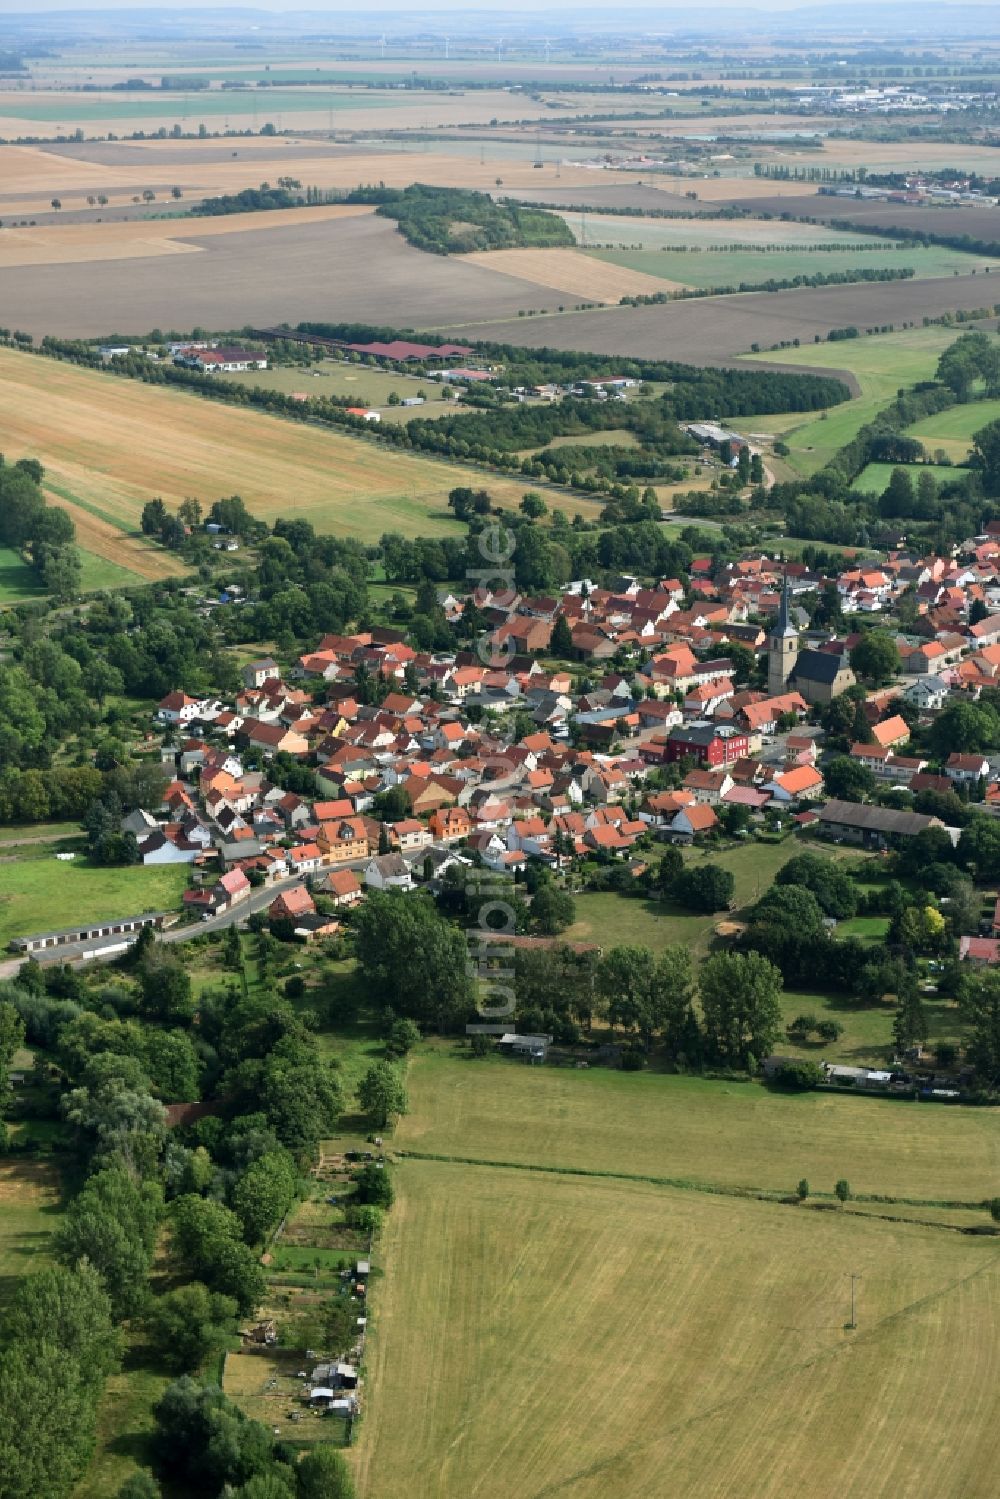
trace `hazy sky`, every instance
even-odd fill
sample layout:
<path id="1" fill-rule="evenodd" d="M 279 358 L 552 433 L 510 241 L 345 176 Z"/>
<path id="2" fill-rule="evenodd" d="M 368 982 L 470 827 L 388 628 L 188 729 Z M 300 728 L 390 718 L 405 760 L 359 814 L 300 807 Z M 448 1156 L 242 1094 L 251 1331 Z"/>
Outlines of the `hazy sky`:
<path id="1" fill-rule="evenodd" d="M 191 0 L 157 0 L 148 5 L 127 0 L 51 0 L 0 0 L 0 16 L 64 11 L 159 10 L 204 12 L 221 8 L 351 15 L 356 22 L 359 17 L 358 5 L 348 0 L 264 0 L 209 0 L 205 5 L 192 5 Z M 383 4 L 364 4 L 363 9 L 375 23 L 381 16 L 399 12 L 432 18 L 443 11 L 484 12 L 493 16 L 513 11 L 534 12 L 542 21 L 545 13 L 579 14 L 584 24 L 589 11 L 599 12 L 606 21 L 607 11 L 593 0 L 546 0 L 543 8 L 537 0 L 429 0 L 389 0 Z M 683 16 L 695 27 L 704 15 L 718 9 L 756 11 L 822 8 L 832 10 L 831 0 L 750 0 L 710 0 L 695 11 L 679 0 L 627 0 L 620 8 L 625 13 L 640 10 L 661 14 L 672 23 Z M 928 0 L 918 0 L 915 8 L 910 0 L 878 0 L 877 9 L 899 9 L 901 21 L 909 10 L 929 10 Z M 846 10 L 853 22 L 862 8 L 855 0 L 847 0 Z M 977 5 L 979 0 L 935 0 L 938 5 Z M 993 5 L 978 5 L 985 12 L 993 11 Z"/>

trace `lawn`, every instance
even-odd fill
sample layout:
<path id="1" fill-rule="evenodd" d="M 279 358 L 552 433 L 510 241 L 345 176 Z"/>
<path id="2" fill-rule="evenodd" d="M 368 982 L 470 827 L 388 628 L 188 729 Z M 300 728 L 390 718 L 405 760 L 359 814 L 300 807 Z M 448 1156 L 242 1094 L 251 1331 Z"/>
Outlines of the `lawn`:
<path id="1" fill-rule="evenodd" d="M 45 590 L 35 570 L 23 561 L 16 549 L 0 546 L 0 604 L 38 596 L 44 594 Z"/>
<path id="2" fill-rule="evenodd" d="M 308 519 L 321 531 L 343 533 L 371 543 L 390 529 L 410 536 L 456 534 L 462 529 L 447 507 L 447 494 L 454 486 L 487 487 L 499 503 L 516 509 L 527 483 L 389 448 L 370 438 L 332 431 L 249 409 L 232 408 L 187 393 L 155 387 L 10 350 L 0 350 L 0 448 L 10 460 L 29 455 L 42 462 L 51 494 L 75 520 L 80 547 L 146 576 L 163 576 L 178 569 L 177 560 L 135 533 L 144 501 L 159 495 L 172 508 L 190 495 L 209 505 L 221 496 L 239 492 L 251 513 L 270 521 L 280 516 Z M 597 504 L 575 496 L 556 496 L 552 502 L 572 512 L 597 513 Z"/>
<path id="3" fill-rule="evenodd" d="M 575 897 L 577 921 L 565 932 L 566 940 L 595 942 L 605 948 L 617 945 L 642 945 L 657 951 L 679 941 L 704 957 L 714 927 L 734 913 L 693 914 L 671 903 L 622 895 L 612 892 L 585 892 Z M 779 844 L 749 842 L 721 851 L 684 850 L 685 862 L 697 864 L 706 860 L 733 873 L 735 882 L 735 899 L 737 911 L 759 899 L 771 885 L 780 867 L 805 850 L 794 835 Z M 835 858 L 846 856 L 820 845 L 810 845 L 808 851 Z"/>
<path id="4" fill-rule="evenodd" d="M 891 1002 L 862 1005 L 851 1002 L 846 995 L 785 991 L 780 999 L 785 1025 L 804 1013 L 814 1015 L 819 1021 L 834 1020 L 843 1027 L 843 1033 L 835 1042 L 825 1043 L 813 1038 L 800 1045 L 784 1037 L 779 1044 L 780 1052 L 809 1058 L 853 1065 L 883 1064 L 890 1058 L 892 1047 L 892 1030 L 895 1007 Z M 951 1000 L 922 992 L 921 997 L 928 1024 L 927 1042 L 931 1047 L 938 1042 L 961 1042 L 964 1029 L 957 1007 Z M 840 931 L 854 923 L 842 923 Z"/>
<path id="5" fill-rule="evenodd" d="M 92 866 L 83 857 L 71 863 L 59 862 L 53 859 L 18 860 L 0 864 L 0 950 L 14 937 L 100 919 L 128 916 L 150 910 L 177 910 L 188 878 L 185 867 L 107 868 Z"/>
<path id="6" fill-rule="evenodd" d="M 122 1370 L 107 1381 L 98 1411 L 96 1451 L 85 1474 L 73 1491 L 73 1499 L 104 1499 L 115 1494 L 130 1475 L 148 1463 L 148 1439 L 155 1426 L 153 1408 L 174 1376 L 151 1364 L 149 1353 L 138 1336 L 128 1340 Z"/>
<path id="7" fill-rule="evenodd" d="M 20 1277 L 29 1272 L 43 1268 L 50 1263 L 47 1251 L 49 1240 L 56 1226 L 60 1210 L 60 1188 L 57 1172 L 51 1164 L 30 1160 L 0 1159 L 0 1306 L 9 1300 Z"/>
<path id="8" fill-rule="evenodd" d="M 76 822 L 42 822 L 21 824 L 0 827 L 0 844 L 14 845 L 40 839 L 56 841 L 81 837 L 81 825 Z"/>
<path id="9" fill-rule="evenodd" d="M 319 364 L 306 368 L 299 366 L 285 366 L 262 371 L 227 375 L 222 378 L 234 383 L 277 390 L 287 394 L 300 393 L 312 398 L 349 397 L 353 404 L 380 410 L 384 420 L 399 421 L 442 415 L 447 408 L 442 400 L 442 382 L 337 360 L 325 360 Z M 413 408 L 389 405 L 389 396 L 394 393 L 402 400 L 423 394 L 426 398 L 425 405 Z"/>
<path id="10" fill-rule="evenodd" d="M 386 1227 L 387 1274 L 377 1293 L 366 1413 L 354 1449 L 362 1493 L 385 1499 L 556 1499 L 644 1499 L 653 1494 L 781 1499 L 790 1494 L 881 1499 L 905 1493 L 984 1499 L 993 1494 L 1000 1441 L 992 1415 L 997 1367 L 992 1309 L 1000 1289 L 1000 1263 L 995 1244 L 927 1227 L 613 1181 L 409 1161 L 397 1170 L 399 1201 Z M 858 1331 L 849 1331 L 851 1270 L 859 1275 Z"/>
<path id="11" fill-rule="evenodd" d="M 780 1094 L 755 1083 L 593 1069 L 583 1071 L 529 1067 L 501 1060 L 478 1062 L 456 1049 L 426 1045 L 413 1057 L 409 1072 L 410 1113 L 395 1130 L 397 1148 L 466 1158 L 776 1191 L 791 1190 L 803 1175 L 828 1194 L 838 1178 L 847 1177 L 855 1191 L 916 1200 L 980 1202 L 993 1193 L 1000 1178 L 1000 1110 L 954 1109 L 884 1098 L 864 1099 L 832 1093 Z"/>
<path id="12" fill-rule="evenodd" d="M 801 417 L 753 417 L 754 431 L 775 431 L 792 449 L 787 461 L 798 474 L 809 475 L 822 466 L 905 387 L 933 378 L 939 355 L 959 337 L 960 329 L 934 326 L 761 353 L 752 357 L 768 363 L 834 371 L 847 370 L 857 378 L 862 394 L 820 416 L 802 421 Z"/>

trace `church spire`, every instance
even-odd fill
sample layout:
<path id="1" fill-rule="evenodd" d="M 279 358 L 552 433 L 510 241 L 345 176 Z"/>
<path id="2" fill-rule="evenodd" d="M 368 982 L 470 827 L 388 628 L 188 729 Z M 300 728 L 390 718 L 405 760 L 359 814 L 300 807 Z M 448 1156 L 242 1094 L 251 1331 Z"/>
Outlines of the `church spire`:
<path id="1" fill-rule="evenodd" d="M 791 620 L 790 613 L 790 596 L 787 572 L 783 579 L 781 598 L 778 616 L 774 634 L 779 637 L 793 637 L 797 638 L 798 632 Z"/>

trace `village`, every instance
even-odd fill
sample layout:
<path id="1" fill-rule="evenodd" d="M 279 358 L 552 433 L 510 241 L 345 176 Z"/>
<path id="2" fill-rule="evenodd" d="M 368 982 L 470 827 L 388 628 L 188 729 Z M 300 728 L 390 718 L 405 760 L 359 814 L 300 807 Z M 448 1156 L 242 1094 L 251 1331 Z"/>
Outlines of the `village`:
<path id="1" fill-rule="evenodd" d="M 556 597 L 476 596 L 500 665 L 484 665 L 473 652 L 421 653 L 406 642 L 405 630 L 382 627 L 317 640 L 315 649 L 283 665 L 268 655 L 243 664 L 241 689 L 230 700 L 193 698 L 178 688 L 159 701 L 151 730 L 170 778 L 160 804 L 130 812 L 121 825 L 139 865 L 190 865 L 182 909 L 18 937 L 11 947 L 50 962 L 122 952 L 150 922 L 174 938 L 196 920 L 208 931 L 264 910 L 273 927 L 300 941 L 337 938 L 347 912 L 371 891 L 435 890 L 452 865 L 521 880 L 531 861 L 559 873 L 586 859 L 642 871 L 651 845 L 710 846 L 721 837 L 804 836 L 884 850 L 945 822 L 913 807 L 923 794 L 955 793 L 989 813 L 1000 807 L 1000 757 L 983 752 L 915 753 L 910 739 L 952 703 L 973 702 L 1000 680 L 1000 523 L 948 558 L 889 553 L 884 561 L 820 575 L 798 562 L 755 556 L 714 569 L 710 558 L 694 558 L 689 586 L 669 577 L 647 587 L 626 576 L 612 589 L 577 580 Z M 862 671 L 865 620 L 894 644 L 895 658 L 877 685 Z M 976 930 L 963 935 L 963 960 L 1000 962 L 996 933 Z M 812 624 L 802 601 L 820 594 L 847 624 L 838 631 Z M 302 795 L 283 786 L 289 764 L 312 768 L 318 795 Z M 449 591 L 440 601 L 449 620 L 460 620 L 468 596 Z M 830 706 L 846 695 L 850 709 L 835 726 Z"/>

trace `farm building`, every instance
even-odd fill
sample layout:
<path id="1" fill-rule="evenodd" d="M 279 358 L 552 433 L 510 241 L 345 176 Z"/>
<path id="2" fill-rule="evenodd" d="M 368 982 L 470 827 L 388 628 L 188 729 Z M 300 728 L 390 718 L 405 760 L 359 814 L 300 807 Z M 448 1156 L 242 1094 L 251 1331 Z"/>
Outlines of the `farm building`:
<path id="1" fill-rule="evenodd" d="M 391 363 L 424 362 L 441 359 L 451 360 L 470 358 L 475 351 L 470 347 L 452 344 L 430 345 L 403 340 L 393 340 L 389 342 L 376 341 L 366 344 L 350 344 L 346 346 L 350 352 Z"/>
<path id="2" fill-rule="evenodd" d="M 515 1033 L 505 1033 L 498 1042 L 499 1049 L 505 1054 L 519 1057 L 528 1062 L 544 1062 L 553 1039 L 551 1035 L 519 1035 Z"/>
<path id="3" fill-rule="evenodd" d="M 940 819 L 920 814 L 838 800 L 832 800 L 818 810 L 818 830 L 829 836 L 861 844 L 867 848 L 884 848 L 913 837 L 931 827 L 944 827 Z"/>
<path id="4" fill-rule="evenodd" d="M 190 349 L 178 351 L 173 360 L 176 364 L 206 373 L 236 373 L 254 370 L 265 370 L 268 366 L 267 356 L 259 352 L 232 347 L 216 347 L 208 349 Z"/>

